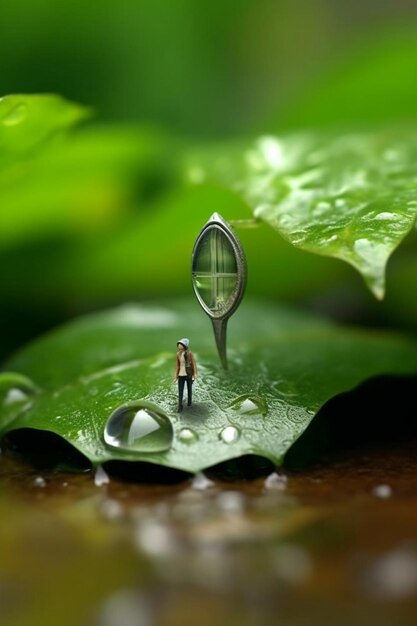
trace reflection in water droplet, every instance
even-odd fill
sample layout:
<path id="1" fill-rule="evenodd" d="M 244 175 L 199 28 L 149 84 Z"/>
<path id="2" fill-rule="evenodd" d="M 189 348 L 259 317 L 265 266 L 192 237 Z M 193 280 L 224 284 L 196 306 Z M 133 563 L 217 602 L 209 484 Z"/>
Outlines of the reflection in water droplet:
<path id="1" fill-rule="evenodd" d="M 123 515 L 124 512 L 122 504 L 116 500 L 112 499 L 107 499 L 102 503 L 101 508 L 101 512 L 105 518 L 109 520 L 113 520 L 120 519 Z"/>
<path id="2" fill-rule="evenodd" d="M 163 451 L 170 448 L 173 436 L 172 424 L 162 409 L 152 403 L 144 401 L 137 401 L 120 407 L 113 412 L 106 423 L 104 434 L 104 440 L 110 446 L 130 451 L 149 452 Z"/>
<path id="3" fill-rule="evenodd" d="M 237 397 L 229 407 L 243 415 L 266 415 L 268 411 L 268 407 L 266 401 L 262 398 L 258 396 L 247 394 Z"/>
<path id="4" fill-rule="evenodd" d="M 219 437 L 226 443 L 232 443 L 238 440 L 240 433 L 238 429 L 236 427 L 232 426 L 228 426 L 221 431 Z"/>
<path id="5" fill-rule="evenodd" d="M 5 405 L 9 405 L 24 400 L 26 400 L 29 396 L 26 392 L 21 389 L 17 388 L 11 388 L 7 393 L 4 399 L 4 403 Z"/>
<path id="6" fill-rule="evenodd" d="M 189 444 L 194 442 L 198 440 L 198 435 L 192 430 L 188 428 L 184 428 L 179 432 L 178 437 L 181 442 Z"/>
<path id="7" fill-rule="evenodd" d="M 224 491 L 219 494 L 216 499 L 217 504 L 220 510 L 225 513 L 230 514 L 242 514 L 245 504 L 245 498 L 243 494 L 239 492 L 235 491 Z"/>
<path id="8" fill-rule="evenodd" d="M 27 112 L 27 106 L 22 103 L 13 107 L 4 117 L 2 121 L 5 126 L 14 126 L 22 122 L 26 118 Z"/>

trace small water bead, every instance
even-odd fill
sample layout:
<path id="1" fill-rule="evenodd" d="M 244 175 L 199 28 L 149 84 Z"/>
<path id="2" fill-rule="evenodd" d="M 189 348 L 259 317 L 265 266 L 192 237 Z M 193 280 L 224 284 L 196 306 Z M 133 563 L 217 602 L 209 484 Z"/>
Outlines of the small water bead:
<path id="1" fill-rule="evenodd" d="M 230 406 L 234 410 L 238 411 L 241 415 L 260 415 L 265 416 L 268 411 L 268 406 L 266 401 L 262 398 L 258 396 L 249 394 L 245 394 L 236 398 Z"/>
<path id="2" fill-rule="evenodd" d="M 39 476 L 33 479 L 33 484 L 35 487 L 42 488 L 46 487 L 46 481 L 43 477 Z"/>
<path id="3" fill-rule="evenodd" d="M 100 487 L 110 483 L 110 479 L 109 477 L 101 465 L 98 465 L 94 476 L 94 482 L 97 487 Z"/>
<path id="4" fill-rule="evenodd" d="M 5 405 L 10 405 L 24 401 L 35 394 L 39 391 L 35 384 L 30 379 L 23 375 L 13 372 L 5 372 L 0 375 L 0 401 Z"/>
<path id="5" fill-rule="evenodd" d="M 171 422 L 163 410 L 152 403 L 144 401 L 137 401 L 122 406 L 115 410 L 107 421 L 104 432 L 104 439 L 107 445 L 128 451 L 149 452 L 157 452 L 170 449 L 173 437 L 173 428 Z"/>
<path id="6" fill-rule="evenodd" d="M 178 439 L 182 442 L 188 444 L 190 444 L 198 440 L 198 435 L 192 430 L 188 428 L 184 428 L 179 432 L 178 436 Z"/>
<path id="7" fill-rule="evenodd" d="M 215 483 L 209 479 L 202 473 L 197 473 L 199 474 L 196 474 L 192 482 L 192 488 L 195 490 L 199 491 L 203 491 L 215 485 Z"/>
<path id="8" fill-rule="evenodd" d="M 229 427 L 225 427 L 220 433 L 219 436 L 222 441 L 228 444 L 236 442 L 239 439 L 240 435 L 240 431 L 234 426 L 227 426 Z"/>
<path id="9" fill-rule="evenodd" d="M 393 492 L 392 493 L 392 489 L 389 485 L 383 484 L 382 484 L 373 488 L 372 493 L 377 497 L 383 499 L 387 499 L 391 497 Z"/>

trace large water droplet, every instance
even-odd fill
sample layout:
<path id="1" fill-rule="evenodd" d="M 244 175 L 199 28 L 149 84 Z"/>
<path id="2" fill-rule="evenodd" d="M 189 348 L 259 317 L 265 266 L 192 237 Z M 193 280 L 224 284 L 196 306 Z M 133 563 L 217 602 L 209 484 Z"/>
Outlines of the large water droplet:
<path id="1" fill-rule="evenodd" d="M 184 443 L 189 444 L 190 444 L 198 440 L 198 435 L 192 430 L 188 428 L 184 428 L 179 432 L 178 436 L 179 440 Z"/>
<path id="2" fill-rule="evenodd" d="M 229 444 L 229 443 L 233 443 L 239 439 L 240 433 L 238 429 L 234 426 L 230 426 L 226 427 L 221 431 L 219 436 L 222 441 Z"/>
<path id="3" fill-rule="evenodd" d="M 27 112 L 27 107 L 24 103 L 20 103 L 13 107 L 4 117 L 2 121 L 5 126 L 14 126 L 22 122 L 26 118 Z"/>
<path id="4" fill-rule="evenodd" d="M 258 396 L 249 394 L 245 394 L 236 398 L 230 406 L 234 410 L 238 411 L 241 415 L 261 415 L 263 416 L 267 414 L 268 408 L 266 401 L 262 398 Z"/>
<path id="5" fill-rule="evenodd" d="M 23 375 L 13 372 L 5 372 L 0 374 L 0 401 L 7 405 L 18 403 L 25 401 L 31 396 L 38 392 L 38 388 L 36 386 L 30 379 Z"/>
<path id="6" fill-rule="evenodd" d="M 156 452 L 170 449 L 173 437 L 173 430 L 171 422 L 162 409 L 152 403 L 144 401 L 137 401 L 122 406 L 115 410 L 109 418 L 105 426 L 104 439 L 107 445 L 124 450 L 143 452 Z"/>

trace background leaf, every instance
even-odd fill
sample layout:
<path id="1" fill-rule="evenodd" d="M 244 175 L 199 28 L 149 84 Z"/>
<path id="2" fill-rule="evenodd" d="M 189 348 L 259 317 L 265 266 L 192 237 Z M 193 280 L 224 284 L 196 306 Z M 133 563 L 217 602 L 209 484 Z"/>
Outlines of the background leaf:
<path id="1" fill-rule="evenodd" d="M 417 142 L 415 129 L 399 127 L 372 132 L 302 133 L 279 138 L 273 136 L 260 138 L 254 145 L 243 148 L 232 147 L 220 149 L 204 157 L 192 159 L 187 174 L 193 183 L 211 178 L 223 183 L 243 196 L 257 218 L 264 220 L 295 246 L 316 254 L 339 258 L 349 263 L 359 271 L 376 297 L 382 298 L 385 290 L 385 267 L 389 257 L 414 225 L 417 212 L 415 169 L 417 154 Z"/>
<path id="2" fill-rule="evenodd" d="M 334 395 L 352 388 L 368 377 L 384 373 L 409 373 L 417 370 L 417 352 L 415 343 L 401 337 L 340 328 L 321 321 L 268 306 L 246 303 L 231 322 L 230 345 L 230 372 L 220 369 L 207 319 L 198 312 L 196 303 L 178 302 L 175 306 L 163 307 L 132 305 L 79 319 L 37 341 L 10 360 L 7 367 L 32 379 L 44 391 L 28 398 L 26 403 L 7 404 L 2 411 L 3 434 L 12 430 L 30 428 L 51 431 L 63 437 L 96 464 L 111 460 L 141 460 L 187 471 L 195 472 L 226 460 L 249 454 L 260 455 L 280 464 L 286 451 L 305 429 L 318 409 Z M 155 403 L 168 415 L 174 429 L 174 440 L 171 448 L 165 452 L 145 453 L 132 452 L 106 447 L 103 438 L 104 426 L 111 413 L 120 406 L 137 400 Z M 172 384 L 176 340 L 186 332 L 190 337 L 199 365 L 200 379 L 195 385 L 194 406 L 176 414 L 176 389 Z M 221 439 L 226 427 L 235 437 L 229 444 Z M 192 430 L 192 438 L 184 438 L 184 429 Z"/>

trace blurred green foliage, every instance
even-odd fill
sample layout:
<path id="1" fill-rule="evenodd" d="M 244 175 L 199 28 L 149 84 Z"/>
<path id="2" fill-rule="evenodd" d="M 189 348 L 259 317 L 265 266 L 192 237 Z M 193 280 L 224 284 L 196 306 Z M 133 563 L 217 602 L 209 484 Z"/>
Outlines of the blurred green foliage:
<path id="1" fill-rule="evenodd" d="M 181 175 L 182 157 L 189 150 L 204 147 L 209 140 L 256 132 L 350 123 L 363 125 L 414 117 L 416 107 L 417 13 L 409 3 L 390 0 L 383 4 L 368 2 L 350 6 L 329 0 L 230 0 L 224 3 L 201 0 L 97 2 L 86 4 L 65 0 L 57 5 L 47 0 L 35 4 L 3 2 L 0 50 L 3 60 L 0 94 L 55 92 L 81 105 L 51 97 L 52 109 L 37 121 L 34 107 L 25 123 L 18 124 L 0 107 L 0 287 L 2 294 L 0 355 L 4 357 L 10 350 L 41 331 L 77 313 L 122 301 L 185 293 L 190 291 L 189 264 L 191 248 L 199 229 L 213 211 L 221 212 L 227 220 L 249 217 L 247 207 L 226 189 L 208 185 L 194 191 L 185 185 Z M 338 260 L 324 260 L 295 249 L 266 227 L 237 231 L 247 251 L 250 270 L 248 292 L 304 303 L 334 316 L 377 323 L 389 321 L 415 327 L 416 315 L 404 316 L 390 299 L 378 308 L 362 293 L 359 279 Z M 398 301 L 408 298 L 410 311 L 417 310 L 403 267 L 400 256 L 388 270 L 388 291 L 393 282 L 400 291 Z M 21 129 L 19 154 L 10 155 L 7 136 Z M 414 264 L 411 239 L 403 252 Z M 68 111 L 59 119 L 59 106 L 67 102 Z M 56 120 L 54 133 L 47 129 Z"/>

